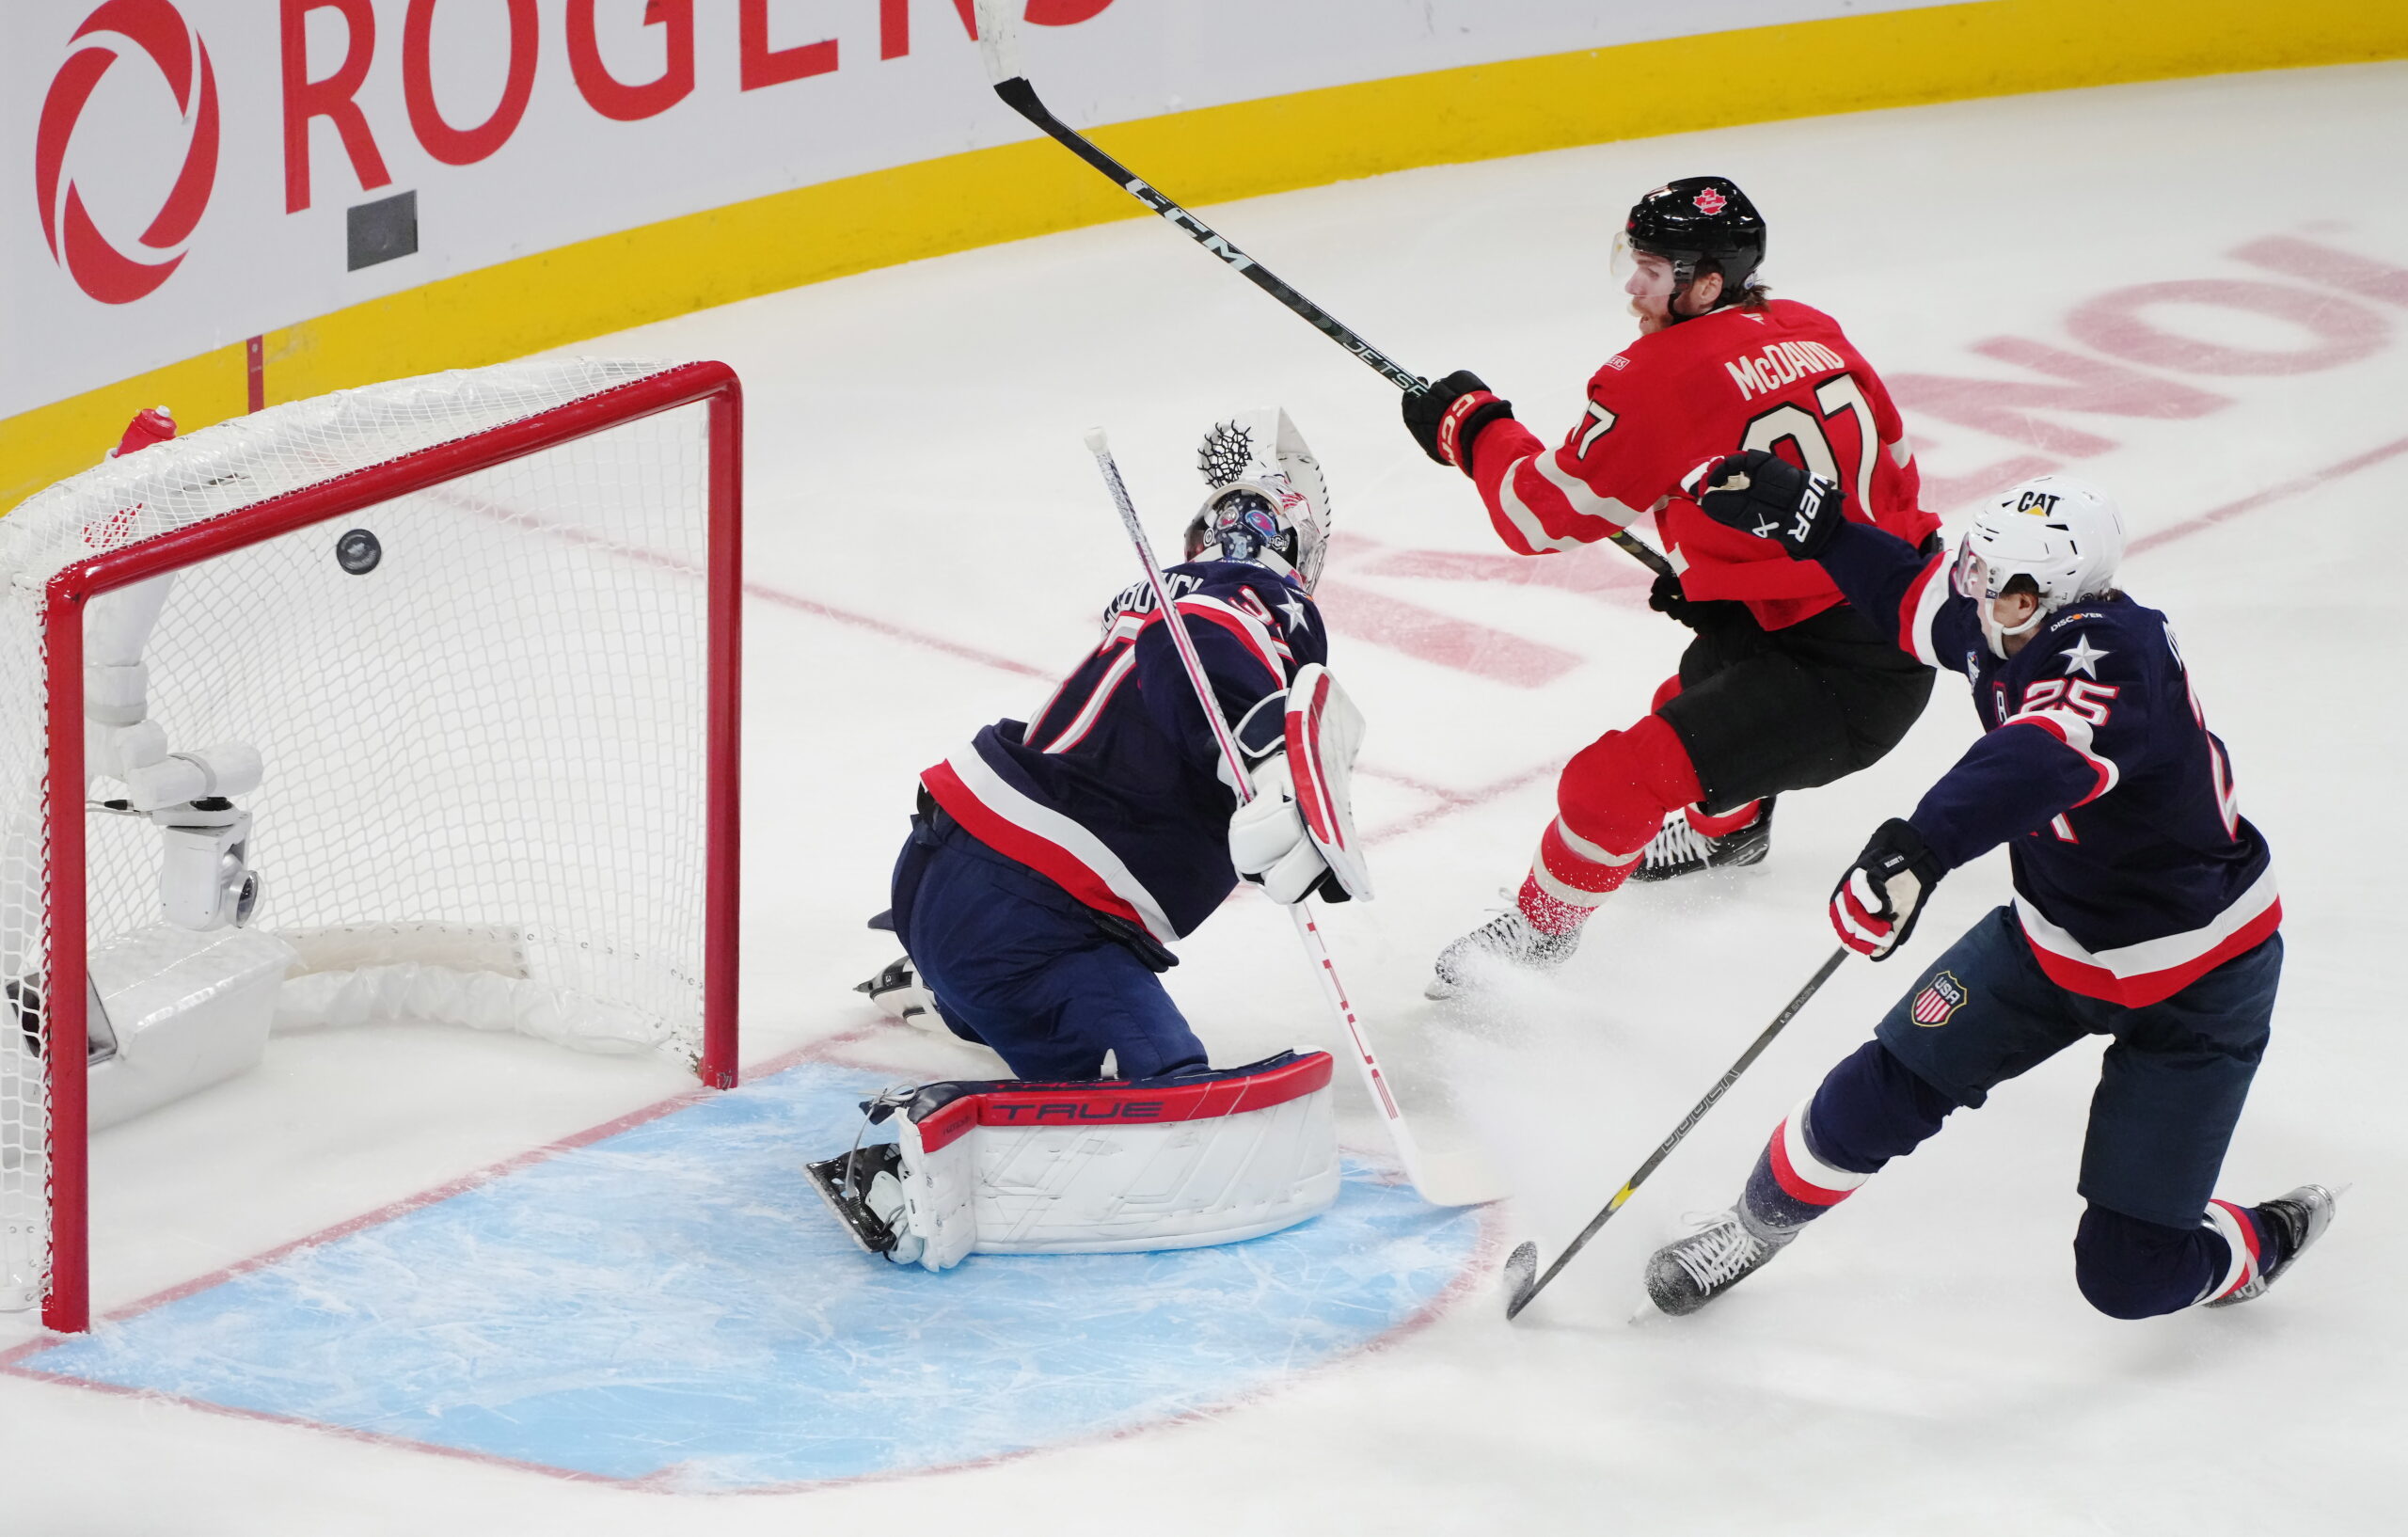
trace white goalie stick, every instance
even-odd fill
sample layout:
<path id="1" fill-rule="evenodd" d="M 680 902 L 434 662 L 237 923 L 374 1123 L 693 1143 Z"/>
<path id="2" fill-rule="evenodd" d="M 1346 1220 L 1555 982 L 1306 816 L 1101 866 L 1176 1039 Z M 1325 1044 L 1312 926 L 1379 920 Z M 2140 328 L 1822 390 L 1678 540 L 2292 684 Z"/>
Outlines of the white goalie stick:
<path id="1" fill-rule="evenodd" d="M 1004 11 L 1005 0 L 974 0 L 979 45 L 987 73 L 1001 101 L 1140 202 L 1408 395 L 1427 393 L 1427 382 L 1384 354 L 1187 210 L 1061 121 L 1040 101 L 1020 64 L 1015 33 Z M 1612 542 L 1660 577 L 1674 574 L 1664 555 L 1627 529 L 1609 535 Z"/>
<path id="2" fill-rule="evenodd" d="M 1344 1029 L 1352 1056 L 1408 1180 L 1426 1201 L 1435 1206 L 1465 1206 L 1498 1199 L 1504 1194 L 1500 1182 L 1477 1153 L 1467 1152 L 1432 1159 L 1422 1153 L 1339 976 L 1308 898 L 1288 907 L 1300 941 L 1329 1006 Z M 1182 623 L 1101 427 L 1085 436 L 1130 540 L 1142 563 L 1152 596 L 1243 802 L 1250 802 L 1256 794 L 1242 753 L 1216 702 L 1192 638 Z"/>

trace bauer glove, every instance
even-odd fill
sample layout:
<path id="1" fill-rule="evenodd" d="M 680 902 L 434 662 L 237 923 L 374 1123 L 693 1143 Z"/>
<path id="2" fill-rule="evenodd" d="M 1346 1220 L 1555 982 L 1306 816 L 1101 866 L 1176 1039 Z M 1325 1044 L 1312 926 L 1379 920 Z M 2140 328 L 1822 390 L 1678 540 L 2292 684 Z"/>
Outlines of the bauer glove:
<path id="1" fill-rule="evenodd" d="M 1496 420 L 1513 418 L 1512 404 L 1495 395 L 1475 373 L 1459 370 L 1402 399 L 1403 422 L 1431 459 L 1471 474 L 1474 443 L 1480 432 Z"/>
<path id="2" fill-rule="evenodd" d="M 1747 451 L 1703 463 L 1683 479 L 1683 488 L 1713 520 L 1742 532 L 1777 541 L 1793 559 L 1815 560 L 1846 518 L 1845 489 L 1766 452 Z"/>
<path id="3" fill-rule="evenodd" d="M 1896 817 L 1883 823 L 1836 887 L 1830 899 L 1830 919 L 1840 939 L 1849 949 L 1877 960 L 1884 959 L 1911 935 L 1921 906 L 1946 871 L 1910 823 Z"/>

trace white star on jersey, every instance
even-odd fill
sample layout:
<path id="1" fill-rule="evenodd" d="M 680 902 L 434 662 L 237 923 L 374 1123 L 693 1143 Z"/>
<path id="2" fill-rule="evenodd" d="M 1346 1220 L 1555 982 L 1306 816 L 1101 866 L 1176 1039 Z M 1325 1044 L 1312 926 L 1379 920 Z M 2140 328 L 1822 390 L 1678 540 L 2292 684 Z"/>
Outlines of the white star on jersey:
<path id="1" fill-rule="evenodd" d="M 2099 659 L 2110 654 L 2109 650 L 2090 647 L 2086 636 L 2078 636 L 2076 646 L 2060 657 L 2066 666 L 2066 675 L 2070 676 L 2078 671 L 2097 679 L 2096 666 Z"/>
<path id="2" fill-rule="evenodd" d="M 1307 626 L 1308 623 L 1305 609 L 1296 595 L 1291 593 L 1276 607 L 1286 619 L 1290 630 L 1293 631 Z"/>

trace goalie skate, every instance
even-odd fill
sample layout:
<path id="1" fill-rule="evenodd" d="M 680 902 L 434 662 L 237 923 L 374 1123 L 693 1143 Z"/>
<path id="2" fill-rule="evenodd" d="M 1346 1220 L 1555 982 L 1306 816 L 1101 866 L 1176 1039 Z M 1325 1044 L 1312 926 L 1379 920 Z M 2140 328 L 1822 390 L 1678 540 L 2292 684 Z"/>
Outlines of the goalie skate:
<path id="1" fill-rule="evenodd" d="M 864 1251 L 904 1263 L 917 1259 L 921 1243 L 915 1238 L 909 1240 L 910 1254 L 899 1252 L 905 1241 L 898 1228 L 905 1205 L 901 1185 L 901 1149 L 895 1142 L 859 1147 L 827 1160 L 804 1165 L 806 1177 L 848 1233 Z"/>
<path id="2" fill-rule="evenodd" d="M 1770 826 L 1776 797 L 1765 797 L 1756 817 L 1745 826 L 1719 837 L 1698 832 L 1690 824 L 1685 810 L 1671 814 L 1629 877 L 1632 881 L 1646 882 L 1665 881 L 1713 868 L 1738 868 L 1760 863 L 1768 853 Z"/>

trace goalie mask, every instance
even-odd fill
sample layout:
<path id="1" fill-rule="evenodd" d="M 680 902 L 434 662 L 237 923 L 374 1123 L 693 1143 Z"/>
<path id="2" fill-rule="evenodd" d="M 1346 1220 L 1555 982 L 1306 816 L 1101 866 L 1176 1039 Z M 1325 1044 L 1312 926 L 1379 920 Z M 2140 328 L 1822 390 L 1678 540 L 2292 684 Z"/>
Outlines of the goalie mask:
<path id="1" fill-rule="evenodd" d="M 2052 612 L 2111 591 L 2127 539 L 2119 509 L 2103 492 L 2067 476 L 2044 475 L 2022 483 L 1980 508 L 1960 542 L 1953 578 L 1956 592 L 1976 601 L 1985 636 L 1994 656 L 2005 658 L 2005 639 L 2029 633 Z M 1992 606 L 2020 577 L 2037 598 L 2037 608 L 2024 623 L 2010 628 L 1997 624 Z"/>
<path id="2" fill-rule="evenodd" d="M 1282 407 L 1253 410 L 1212 426 L 1198 450 L 1197 466 L 1212 489 L 1185 533 L 1185 559 L 1196 560 L 1216 544 L 1222 559 L 1256 563 L 1295 577 L 1310 594 L 1323 565 L 1330 524 L 1328 496 L 1318 463 Z"/>

